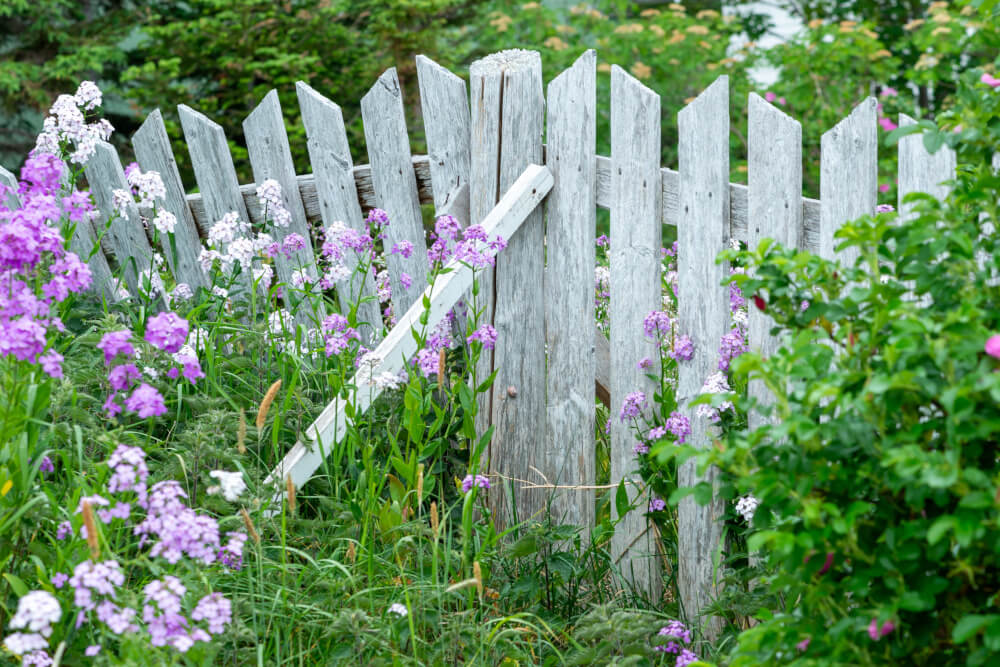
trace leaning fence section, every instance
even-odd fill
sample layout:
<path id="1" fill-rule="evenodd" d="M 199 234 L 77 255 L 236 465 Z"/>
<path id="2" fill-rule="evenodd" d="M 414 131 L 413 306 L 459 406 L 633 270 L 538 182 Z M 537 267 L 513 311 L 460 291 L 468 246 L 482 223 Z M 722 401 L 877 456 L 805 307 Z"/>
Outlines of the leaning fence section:
<path id="1" fill-rule="evenodd" d="M 837 254 L 834 233 L 843 222 L 875 211 L 877 192 L 876 100 L 867 98 L 821 139 L 821 200 L 802 198 L 801 124 L 755 94 L 749 98 L 748 185 L 729 183 L 729 87 L 723 76 L 678 113 L 679 163 L 676 169 L 660 164 L 660 97 L 619 67 L 611 71 L 611 156 L 596 155 L 596 53 L 588 51 L 543 89 L 542 63 L 537 52 L 514 50 L 491 55 L 471 65 L 468 90 L 463 79 L 421 55 L 416 62 L 428 155 L 411 155 L 400 83 L 393 68 L 384 73 L 361 102 L 369 164 L 354 166 L 340 107 L 303 82 L 296 85 L 312 173 L 296 175 L 277 93 L 271 90 L 243 125 L 255 182 L 277 179 L 292 223 L 286 230 L 311 239 L 310 228 L 339 221 L 360 228 L 364 211 L 378 205 L 390 215 L 388 246 L 402 240 L 425 244 L 420 203 L 461 212 L 461 224 L 487 223 L 510 231 L 509 245 L 484 283 L 479 306 L 500 334 L 496 349 L 482 358 L 479 378 L 498 373 L 492 389 L 480 398 L 478 430 L 495 429 L 483 466 L 495 480 L 489 498 L 495 520 L 503 526 L 552 511 L 558 520 L 591 528 L 595 520 L 595 395 L 611 407 L 611 485 L 623 482 L 638 508 L 620 518 L 610 549 L 622 578 L 655 599 L 662 587 L 657 535 L 644 512 L 649 495 L 635 471 L 634 437 L 616 415 L 626 393 L 651 386 L 637 362 L 658 355 L 642 334 L 643 316 L 662 307 L 660 268 L 663 224 L 677 226 L 679 327 L 695 341 L 694 359 L 680 367 L 678 406 L 691 418 L 695 446 L 712 446 L 711 426 L 687 407 L 716 366 L 719 337 L 730 329 L 729 291 L 720 285 L 729 270 L 714 259 L 733 238 L 754 245 L 766 237 L 850 262 L 850 252 Z M 131 140 L 140 168 L 159 172 L 166 188 L 165 209 L 176 216 L 175 252 L 163 252 L 177 281 L 195 287 L 207 284 L 197 259 L 208 229 L 228 211 L 256 224 L 264 217 L 253 185 L 239 183 L 223 128 L 193 108 L 177 108 L 199 193 L 186 194 L 159 110 L 152 112 Z M 156 251 L 135 206 L 115 215 L 112 191 L 126 186 L 118 153 L 103 142 L 85 172 L 99 209 L 113 221 L 100 242 L 89 221 L 78 224 L 71 245 L 88 260 L 99 293 L 110 301 L 139 288 L 139 271 Z M 688 498 L 679 507 L 677 578 L 684 612 L 693 619 L 712 599 L 721 551 L 720 504 L 698 505 Z M 412 340 L 408 331 L 426 289 L 436 317 L 468 293 L 468 275 L 456 271 L 444 290 L 428 291 L 426 254 L 388 256 L 394 309 L 401 322 L 380 343 L 378 326 L 366 332 L 366 343 L 391 349 L 394 364 Z M 343 406 L 334 400 L 272 475 L 304 485 L 343 430 Z M 917 135 L 899 143 L 899 196 L 918 191 L 944 194 L 940 184 L 954 175 L 956 158 L 945 149 L 930 156 Z M 611 341 L 595 328 L 593 294 L 596 208 L 610 209 Z M 777 349 L 768 315 L 750 309 L 750 343 L 767 355 Z M 682 485 L 712 480 L 715 474 L 686 463 L 679 472 Z M 376 292 L 370 277 L 336 296 L 344 303 Z M 366 303 L 358 319 L 380 322 L 377 303 Z M 278 278 L 289 282 L 292 268 L 278 258 Z M 766 403 L 766 388 L 751 382 L 750 392 Z M 720 624 L 707 618 L 702 627 L 712 635 Z M 0 170 L 0 182 L 13 182 L 10 173 Z"/>

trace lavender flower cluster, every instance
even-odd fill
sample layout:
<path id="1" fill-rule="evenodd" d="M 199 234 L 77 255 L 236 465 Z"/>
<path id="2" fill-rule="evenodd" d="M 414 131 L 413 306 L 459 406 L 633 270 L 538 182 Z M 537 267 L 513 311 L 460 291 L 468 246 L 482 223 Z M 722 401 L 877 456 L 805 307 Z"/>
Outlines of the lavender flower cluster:
<path id="1" fill-rule="evenodd" d="M 674 667 L 683 667 L 697 661 L 698 657 L 682 644 L 691 644 L 691 633 L 681 621 L 673 620 L 658 631 L 658 636 L 668 638 L 667 644 L 654 646 L 655 651 L 677 655 Z"/>
<path id="2" fill-rule="evenodd" d="M 127 597 L 126 573 L 118 561 L 89 559 L 76 564 L 70 576 L 58 571 L 51 578 L 52 586 L 61 590 L 68 582 L 76 615 L 76 629 L 95 620 L 116 636 L 144 632 L 152 646 L 168 646 L 184 653 L 197 642 L 208 642 L 233 622 L 231 602 L 219 593 L 209 593 L 196 601 L 188 615 L 184 613 L 188 589 L 178 577 L 166 574 L 147 583 L 142 589 L 142 611 L 121 601 Z M 142 448 L 119 445 L 107 461 L 112 473 L 106 487 L 107 498 L 99 494 L 82 498 L 76 514 L 82 514 L 84 505 L 114 508 L 96 512 L 104 524 L 132 519 L 132 499 L 139 511 L 133 520 L 132 533 L 140 537 L 139 548 L 152 544 L 148 556 L 162 559 L 172 565 L 186 557 L 204 566 L 217 563 L 231 569 L 241 568 L 246 533 L 229 532 L 223 545 L 217 521 L 184 505 L 185 492 L 175 480 L 160 481 L 147 488 L 149 472 Z M 18 631 L 3 639 L 7 649 L 22 656 L 22 665 L 51 665 L 48 649 L 53 626 L 62 616 L 62 608 L 56 597 L 46 591 L 33 591 L 22 597 L 9 627 Z M 60 524 L 57 537 L 64 540 L 76 534 L 71 522 Z M 87 539 L 86 521 L 81 522 L 78 537 Z M 100 646 L 88 648 L 88 655 L 95 655 Z"/>

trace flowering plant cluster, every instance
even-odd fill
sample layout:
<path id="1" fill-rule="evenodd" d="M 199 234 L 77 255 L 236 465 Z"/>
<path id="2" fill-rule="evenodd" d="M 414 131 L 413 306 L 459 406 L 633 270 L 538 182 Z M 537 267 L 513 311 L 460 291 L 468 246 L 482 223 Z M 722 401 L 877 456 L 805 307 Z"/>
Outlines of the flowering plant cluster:
<path id="1" fill-rule="evenodd" d="M 990 664 L 1000 657 L 1000 614 L 996 613 L 994 581 L 1000 571 L 1000 537 L 995 482 L 1000 472 L 994 444 L 1000 429 L 1000 361 L 998 357 L 1000 248 L 993 230 L 1000 221 L 996 152 L 1000 151 L 1000 137 L 989 129 L 1000 111 L 1000 91 L 975 70 L 961 76 L 956 107 L 938 121 L 894 130 L 890 138 L 921 131 L 925 145 L 955 149 L 960 167 L 943 201 L 924 194 L 908 194 L 905 225 L 889 210 L 844 225 L 837 234 L 840 248 L 854 248 L 860 254 L 852 266 L 765 241 L 752 251 L 728 251 L 723 258 L 744 262 L 749 270 L 730 279 L 776 322 L 784 344 L 766 359 L 749 352 L 731 363 L 733 378 L 761 380 L 774 397 L 766 404 L 737 393 L 730 395 L 736 409 L 761 413 L 761 424 L 752 431 L 727 429 L 720 446 L 705 453 L 703 461 L 720 467 L 723 497 L 739 498 L 737 508 L 752 528 L 747 547 L 759 555 L 765 607 L 757 625 L 741 633 L 732 665 L 787 664 L 799 659 L 841 664 L 943 661 L 956 664 Z M 777 598 L 795 603 L 780 608 Z"/>
<path id="2" fill-rule="evenodd" d="M 105 644 L 127 636 L 140 636 L 152 647 L 168 647 L 183 654 L 199 642 L 209 642 L 233 623 L 231 601 L 214 591 L 194 600 L 187 593 L 204 585 L 191 583 L 199 568 L 216 567 L 240 570 L 246 533 L 229 531 L 223 538 L 216 520 L 185 505 L 186 493 L 177 481 L 167 480 L 149 484 L 150 474 L 143 449 L 120 444 L 106 461 L 111 474 L 102 493 L 81 497 L 73 515 L 58 526 L 57 539 L 67 541 L 62 551 L 71 555 L 86 553 L 68 572 L 50 573 L 47 587 L 24 594 L 9 625 L 13 632 L 2 640 L 7 650 L 22 657 L 22 665 L 51 665 L 52 642 L 60 640 L 60 655 L 75 637 L 90 636 L 85 655 L 95 656 Z M 101 545 L 110 543 L 104 530 L 111 530 L 115 536 L 132 535 L 137 541 L 116 537 L 122 558 L 100 557 Z M 64 617 L 68 624 L 58 625 Z"/>

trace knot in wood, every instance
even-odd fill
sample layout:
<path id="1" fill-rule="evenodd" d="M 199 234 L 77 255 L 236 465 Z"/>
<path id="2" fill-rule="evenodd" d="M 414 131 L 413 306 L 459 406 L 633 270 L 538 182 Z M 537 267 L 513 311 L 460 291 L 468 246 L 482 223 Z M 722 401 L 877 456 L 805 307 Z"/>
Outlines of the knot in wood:
<path id="1" fill-rule="evenodd" d="M 516 398 L 518 393 L 516 387 L 512 385 L 507 387 L 507 395 L 511 398 Z"/>

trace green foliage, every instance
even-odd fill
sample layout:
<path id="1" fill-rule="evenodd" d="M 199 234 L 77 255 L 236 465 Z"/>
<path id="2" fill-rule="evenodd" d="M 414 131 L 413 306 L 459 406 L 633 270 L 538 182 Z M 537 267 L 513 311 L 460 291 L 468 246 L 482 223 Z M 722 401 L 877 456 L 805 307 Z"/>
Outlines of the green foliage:
<path id="1" fill-rule="evenodd" d="M 893 213 L 863 218 L 839 230 L 840 249 L 855 248 L 861 255 L 853 267 L 764 241 L 756 250 L 724 254 L 747 263 L 749 272 L 732 278 L 746 293 L 761 296 L 783 342 L 779 351 L 767 359 L 748 353 L 734 363 L 735 374 L 761 379 L 776 397 L 770 407 L 740 396 L 736 404 L 772 418 L 755 431 L 727 431 L 723 447 L 707 457 L 723 471 L 722 494 L 729 498 L 752 492 L 760 501 L 747 544 L 765 559 L 763 582 L 782 603 L 757 612 L 760 623 L 741 634 L 732 665 L 909 663 L 992 664 L 1000 653 L 1000 618 L 996 583 L 1000 577 L 1000 501 L 996 492 L 1000 472 L 994 445 L 1000 428 L 1000 361 L 984 351 L 984 343 L 1000 330 L 1000 256 L 996 235 L 982 232 L 1000 223 L 1000 178 L 989 162 L 1000 147 L 1000 96 L 970 71 L 962 78 L 957 107 L 924 137 L 929 144 L 945 143 L 957 151 L 961 168 L 945 202 L 917 193 L 906 198 L 914 210 L 903 225 Z"/>

